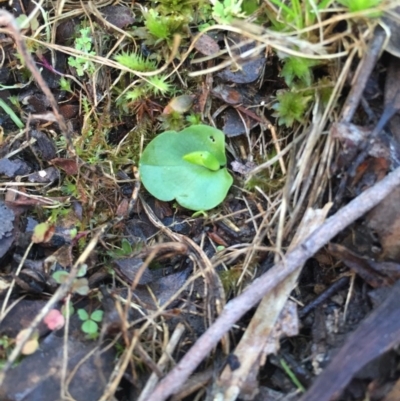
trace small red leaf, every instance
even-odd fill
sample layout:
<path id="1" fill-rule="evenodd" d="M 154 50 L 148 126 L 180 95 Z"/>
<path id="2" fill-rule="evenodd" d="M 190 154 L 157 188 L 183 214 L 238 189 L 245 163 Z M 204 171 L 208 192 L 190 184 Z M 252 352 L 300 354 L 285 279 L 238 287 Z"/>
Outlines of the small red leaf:
<path id="1" fill-rule="evenodd" d="M 52 330 L 57 330 L 61 329 L 64 325 L 65 321 L 64 317 L 60 311 L 56 309 L 51 309 L 44 319 L 44 322 L 49 329 Z"/>

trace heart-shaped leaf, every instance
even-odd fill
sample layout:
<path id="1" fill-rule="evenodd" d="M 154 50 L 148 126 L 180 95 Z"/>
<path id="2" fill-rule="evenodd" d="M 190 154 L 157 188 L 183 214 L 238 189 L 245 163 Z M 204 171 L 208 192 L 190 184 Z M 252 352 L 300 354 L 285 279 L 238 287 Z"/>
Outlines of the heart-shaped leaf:
<path id="1" fill-rule="evenodd" d="M 98 330 L 98 325 L 95 321 L 91 320 L 87 320 L 82 324 L 81 328 L 84 333 L 89 334 L 93 334 L 97 332 Z"/>
<path id="2" fill-rule="evenodd" d="M 140 176 L 144 186 L 153 196 L 163 201 L 170 201 L 174 199 L 182 206 L 195 211 L 212 209 L 223 201 L 233 181 L 226 168 L 221 167 L 226 164 L 225 145 L 225 136 L 220 130 L 204 125 L 194 125 L 180 132 L 168 131 L 161 134 L 151 141 L 142 154 L 139 165 Z"/>
<path id="3" fill-rule="evenodd" d="M 90 315 L 90 319 L 96 322 L 100 322 L 102 321 L 104 312 L 101 310 L 97 310 L 91 313 L 93 314 Z"/>

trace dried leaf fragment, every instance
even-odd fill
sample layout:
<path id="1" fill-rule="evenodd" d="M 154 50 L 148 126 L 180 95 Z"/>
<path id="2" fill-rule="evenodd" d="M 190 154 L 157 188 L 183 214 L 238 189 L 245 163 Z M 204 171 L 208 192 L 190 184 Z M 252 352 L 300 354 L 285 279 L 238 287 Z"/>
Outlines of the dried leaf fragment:
<path id="1" fill-rule="evenodd" d="M 46 223 L 41 223 L 36 225 L 32 236 L 32 242 L 37 243 L 42 243 L 49 242 L 53 235 L 55 231 L 55 226 L 49 224 L 45 222 Z"/>
<path id="2" fill-rule="evenodd" d="M 34 331 L 29 339 L 24 345 L 21 351 L 22 355 L 30 355 L 34 353 L 38 348 L 39 347 L 39 343 L 38 341 L 39 335 L 38 331 Z M 28 329 L 22 329 L 18 334 L 16 338 L 16 344 L 18 345 L 20 344 Z"/>

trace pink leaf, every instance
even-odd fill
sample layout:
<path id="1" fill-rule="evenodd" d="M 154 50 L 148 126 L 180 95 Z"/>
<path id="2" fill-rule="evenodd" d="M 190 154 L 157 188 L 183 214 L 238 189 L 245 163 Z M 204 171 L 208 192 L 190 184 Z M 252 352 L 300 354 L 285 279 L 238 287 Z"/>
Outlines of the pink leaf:
<path id="1" fill-rule="evenodd" d="M 51 309 L 44 319 L 44 322 L 50 330 L 58 330 L 62 328 L 64 326 L 65 322 L 64 316 L 62 315 L 60 311 L 56 309 Z"/>

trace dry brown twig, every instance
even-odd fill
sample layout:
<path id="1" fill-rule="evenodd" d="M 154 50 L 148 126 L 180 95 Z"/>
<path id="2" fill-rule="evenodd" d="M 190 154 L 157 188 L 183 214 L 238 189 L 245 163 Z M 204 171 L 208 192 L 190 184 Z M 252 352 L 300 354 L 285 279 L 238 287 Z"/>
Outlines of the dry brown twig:
<path id="1" fill-rule="evenodd" d="M 319 250 L 341 231 L 379 203 L 400 184 L 400 168 L 398 168 L 381 181 L 365 191 L 330 218 L 290 252 L 286 256 L 284 260 L 276 264 L 266 273 L 256 280 L 240 295 L 227 303 L 218 319 L 213 324 L 197 341 L 176 366 L 159 384 L 147 400 L 152 401 L 162 401 L 177 392 L 208 353 L 217 345 L 219 340 L 227 333 L 234 323 L 238 321 L 246 312 L 261 300 L 264 295 L 271 291 L 289 275 L 295 271 Z"/>

